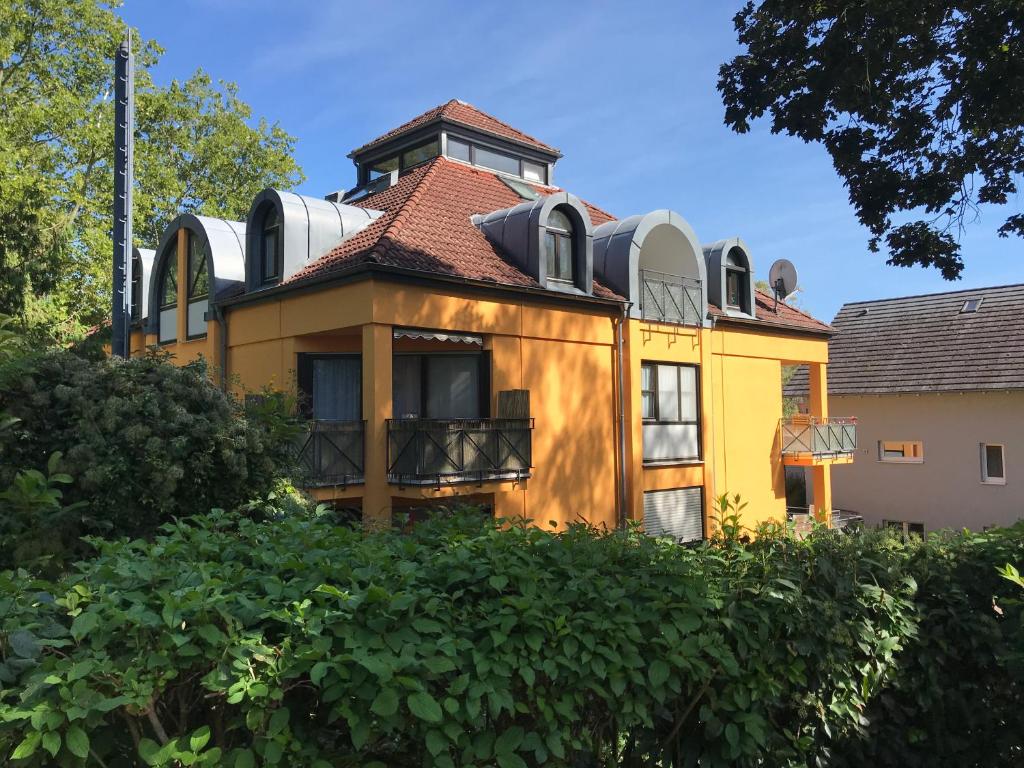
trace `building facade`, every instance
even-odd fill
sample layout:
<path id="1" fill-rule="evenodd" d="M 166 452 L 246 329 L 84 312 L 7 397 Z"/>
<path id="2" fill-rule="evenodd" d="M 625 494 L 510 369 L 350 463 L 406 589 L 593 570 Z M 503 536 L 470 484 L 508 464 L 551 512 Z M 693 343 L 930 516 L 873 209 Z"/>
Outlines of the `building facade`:
<path id="1" fill-rule="evenodd" d="M 752 251 L 737 237 L 703 245 L 681 215 L 665 209 L 619 219 L 553 184 L 559 151 L 462 102 L 451 100 L 353 151 L 358 187 L 320 199 L 269 189 L 257 196 L 244 223 L 184 214 L 169 224 L 155 252 L 136 251 L 133 355 L 155 344 L 183 363 L 203 357 L 220 382 L 240 396 L 274 390 L 295 392 L 312 427 L 302 446 L 308 488 L 317 498 L 360 510 L 367 521 L 388 522 L 397 513 L 462 498 L 489 507 L 496 514 L 560 527 L 578 520 L 611 528 L 636 519 L 649 531 L 691 541 L 707 534 L 716 494 L 741 494 L 748 524 L 785 517 L 784 463 L 810 467 L 822 517 L 829 516 L 831 465 L 848 463 L 853 450 L 828 439 L 828 405 L 825 385 L 830 327 L 755 290 Z M 813 419 L 782 423 L 781 365 L 798 363 L 810 367 Z"/>
<path id="2" fill-rule="evenodd" d="M 859 444 L 854 465 L 835 476 L 833 491 L 836 507 L 861 515 L 869 526 L 885 526 L 920 535 L 946 527 L 979 530 L 992 526 L 1012 524 L 1024 517 L 1024 485 L 1019 474 L 1024 453 L 1024 284 L 846 304 L 835 317 L 828 378 L 829 396 L 834 407 L 858 414 Z M 790 385 L 795 395 L 805 388 L 801 379 L 795 377 Z"/>

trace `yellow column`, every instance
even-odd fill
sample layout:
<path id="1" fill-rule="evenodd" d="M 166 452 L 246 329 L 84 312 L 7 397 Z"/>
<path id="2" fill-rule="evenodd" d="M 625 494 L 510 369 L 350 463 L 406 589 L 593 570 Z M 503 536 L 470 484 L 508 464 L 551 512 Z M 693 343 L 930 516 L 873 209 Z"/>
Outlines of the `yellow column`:
<path id="1" fill-rule="evenodd" d="M 830 465 L 817 465 L 812 467 L 812 482 L 814 502 L 814 514 L 819 521 L 828 524 L 830 521 L 832 508 L 831 469 Z M 808 365 L 809 383 L 809 408 L 811 416 L 823 419 L 828 417 L 827 365 L 821 363 L 812 363 Z"/>
<path id="2" fill-rule="evenodd" d="M 362 383 L 363 415 L 365 422 L 365 436 L 363 514 L 364 523 L 371 526 L 385 526 L 391 523 L 391 490 L 387 480 L 387 421 L 392 415 L 392 326 L 373 323 L 362 326 Z"/>
<path id="3" fill-rule="evenodd" d="M 187 252 L 188 240 L 188 230 L 182 226 L 177 233 L 177 324 L 176 335 L 178 343 L 186 342 L 187 338 L 188 292 L 188 256 Z"/>

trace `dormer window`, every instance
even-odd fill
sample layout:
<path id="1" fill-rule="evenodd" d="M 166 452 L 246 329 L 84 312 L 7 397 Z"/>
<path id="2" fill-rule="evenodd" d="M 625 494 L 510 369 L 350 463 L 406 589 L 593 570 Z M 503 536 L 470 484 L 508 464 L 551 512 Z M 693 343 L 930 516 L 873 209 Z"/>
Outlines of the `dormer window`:
<path id="1" fill-rule="evenodd" d="M 261 230 L 260 249 L 261 281 L 265 284 L 279 281 L 281 274 L 281 224 L 276 207 L 269 206 L 264 217 Z"/>
<path id="2" fill-rule="evenodd" d="M 547 279 L 573 284 L 574 280 L 573 227 L 571 219 L 562 211 L 555 207 L 548 216 L 544 242 L 545 248 Z"/>
<path id="3" fill-rule="evenodd" d="M 379 160 L 373 161 L 366 166 L 366 181 L 370 182 L 397 170 L 403 172 L 430 160 L 440 154 L 440 142 L 437 136 L 426 141 Z"/>
<path id="4" fill-rule="evenodd" d="M 162 273 L 160 277 L 159 308 L 159 327 L 158 342 L 163 343 L 175 342 L 177 338 L 177 272 L 176 243 L 173 239 L 168 247 L 168 251 L 162 262 Z"/>
<path id="5" fill-rule="evenodd" d="M 503 174 L 519 177 L 531 183 L 548 184 L 548 168 L 545 163 L 531 160 L 465 140 L 449 134 L 446 143 L 446 157 Z"/>
<path id="6" fill-rule="evenodd" d="M 193 232 L 188 231 L 188 272 L 189 278 L 187 296 L 188 300 L 187 333 L 189 340 L 206 336 L 206 324 L 205 315 L 209 307 L 209 287 L 208 256 L 206 246 L 202 239 Z"/>
<path id="7" fill-rule="evenodd" d="M 729 251 L 726 261 L 726 296 L 725 296 L 727 308 L 749 313 L 749 299 L 746 295 L 746 288 L 748 284 L 746 264 L 742 254 L 735 248 Z"/>

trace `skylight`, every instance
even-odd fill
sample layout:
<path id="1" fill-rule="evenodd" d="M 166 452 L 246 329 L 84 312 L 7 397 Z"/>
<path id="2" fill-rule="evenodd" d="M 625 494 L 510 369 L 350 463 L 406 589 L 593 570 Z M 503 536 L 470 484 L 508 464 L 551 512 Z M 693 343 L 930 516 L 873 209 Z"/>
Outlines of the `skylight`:
<path id="1" fill-rule="evenodd" d="M 502 176 L 497 176 L 500 180 L 525 200 L 536 200 L 540 198 L 540 194 L 528 184 L 520 181 Z"/>
<path id="2" fill-rule="evenodd" d="M 983 298 L 973 298 L 965 300 L 960 311 L 962 313 L 977 313 L 983 301 Z"/>

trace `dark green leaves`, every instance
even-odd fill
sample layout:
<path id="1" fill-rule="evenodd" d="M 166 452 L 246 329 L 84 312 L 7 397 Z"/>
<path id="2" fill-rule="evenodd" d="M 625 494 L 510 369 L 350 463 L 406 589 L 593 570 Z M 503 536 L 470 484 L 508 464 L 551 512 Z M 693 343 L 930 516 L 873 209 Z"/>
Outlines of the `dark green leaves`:
<path id="1" fill-rule="evenodd" d="M 442 721 L 442 711 L 440 706 L 436 700 L 428 693 L 424 692 L 417 692 L 410 695 L 407 700 L 408 707 L 415 716 L 427 722 L 438 723 Z"/>

